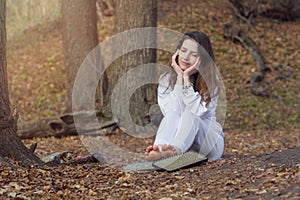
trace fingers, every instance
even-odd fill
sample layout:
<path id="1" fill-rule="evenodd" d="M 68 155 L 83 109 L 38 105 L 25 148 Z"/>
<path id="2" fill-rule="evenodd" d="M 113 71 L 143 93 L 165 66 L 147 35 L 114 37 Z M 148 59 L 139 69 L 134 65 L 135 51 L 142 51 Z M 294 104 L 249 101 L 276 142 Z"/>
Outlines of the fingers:
<path id="1" fill-rule="evenodd" d="M 173 54 L 172 59 L 171 67 L 172 66 L 173 68 L 176 64 L 177 66 L 176 59 L 176 58 L 178 54 L 178 50 Z"/>
<path id="2" fill-rule="evenodd" d="M 183 76 L 188 76 L 189 77 L 194 74 L 198 71 L 196 67 L 197 66 L 192 66 L 190 67 L 186 70 L 184 71 Z"/>
<path id="3" fill-rule="evenodd" d="M 200 57 L 198 57 L 195 62 L 194 64 L 184 71 L 183 75 L 185 76 L 189 76 L 188 77 L 194 74 L 198 71 L 197 69 L 199 66 L 201 62 L 201 61 Z"/>
<path id="4" fill-rule="evenodd" d="M 199 66 L 201 62 L 200 56 L 196 59 L 195 63 L 190 67 L 195 67 L 195 68 Z"/>
<path id="5" fill-rule="evenodd" d="M 175 64 L 176 62 L 176 57 L 178 56 L 179 52 L 178 48 L 174 54 L 173 53 L 172 60 L 172 64 L 174 60 Z"/>
<path id="6" fill-rule="evenodd" d="M 192 68 L 191 69 L 190 73 L 191 75 L 197 72 L 198 71 L 196 67 L 194 67 Z"/>
<path id="7" fill-rule="evenodd" d="M 171 65 L 177 74 L 182 75 L 183 73 L 182 69 L 180 68 L 176 61 L 176 58 L 179 52 L 179 50 L 177 50 L 172 57 L 172 61 Z"/>

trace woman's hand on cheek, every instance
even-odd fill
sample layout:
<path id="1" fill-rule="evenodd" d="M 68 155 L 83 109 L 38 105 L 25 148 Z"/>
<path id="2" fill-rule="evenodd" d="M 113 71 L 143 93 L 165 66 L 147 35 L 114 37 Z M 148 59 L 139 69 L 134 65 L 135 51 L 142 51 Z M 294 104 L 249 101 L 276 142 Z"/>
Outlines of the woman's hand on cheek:
<path id="1" fill-rule="evenodd" d="M 196 73 L 197 73 L 198 70 L 197 70 L 199 67 L 201 62 L 200 57 L 198 57 L 195 63 L 183 72 L 183 77 L 186 78 L 190 78 L 190 76 Z"/>
<path id="2" fill-rule="evenodd" d="M 183 75 L 183 71 L 179 66 L 176 61 L 176 57 L 178 56 L 179 52 L 179 50 L 178 50 L 173 54 L 172 58 L 172 62 L 171 65 L 177 74 L 181 76 Z"/>

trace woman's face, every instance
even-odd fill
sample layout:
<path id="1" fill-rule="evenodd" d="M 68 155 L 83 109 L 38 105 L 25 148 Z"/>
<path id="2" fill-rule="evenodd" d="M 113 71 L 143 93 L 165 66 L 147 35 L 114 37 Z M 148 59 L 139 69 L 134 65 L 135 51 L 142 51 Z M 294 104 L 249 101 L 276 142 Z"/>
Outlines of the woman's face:
<path id="1" fill-rule="evenodd" d="M 198 49 L 198 43 L 195 41 L 191 39 L 185 39 L 180 49 L 179 50 L 178 64 L 182 70 L 185 70 L 191 66 L 195 63 L 198 56 L 199 56 Z"/>

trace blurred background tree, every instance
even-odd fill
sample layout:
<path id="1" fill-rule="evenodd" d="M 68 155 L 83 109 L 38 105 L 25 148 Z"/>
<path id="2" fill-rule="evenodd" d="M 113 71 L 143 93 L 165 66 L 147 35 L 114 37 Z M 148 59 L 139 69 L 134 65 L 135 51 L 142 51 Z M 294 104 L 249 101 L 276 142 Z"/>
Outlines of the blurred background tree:
<path id="1" fill-rule="evenodd" d="M 40 164 L 43 162 L 28 149 L 24 145 L 19 137 L 17 137 L 17 123 L 18 117 L 17 113 L 14 113 L 15 110 L 10 110 L 10 104 L 8 87 L 7 74 L 6 51 L 6 0 L 0 0 L 0 62 L 0 162 L 9 162 L 8 159 L 13 158 L 21 162 L 26 165 Z"/>
<path id="2" fill-rule="evenodd" d="M 53 20 L 57 18 L 60 14 L 60 0 L 50 0 L 52 1 L 44 0 L 7 0 L 7 22 L 8 26 L 7 27 L 8 36 L 9 38 L 29 27 L 42 23 L 48 20 Z"/>

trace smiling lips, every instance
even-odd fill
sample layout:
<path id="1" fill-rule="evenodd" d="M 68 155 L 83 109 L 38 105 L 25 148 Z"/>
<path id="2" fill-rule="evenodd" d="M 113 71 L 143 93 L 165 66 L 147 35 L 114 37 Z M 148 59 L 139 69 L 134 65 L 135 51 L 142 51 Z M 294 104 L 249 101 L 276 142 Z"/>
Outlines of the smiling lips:
<path id="1" fill-rule="evenodd" d="M 181 60 L 182 64 L 186 66 L 186 67 L 190 66 L 190 63 L 188 62 L 184 62 L 186 61 Z"/>

